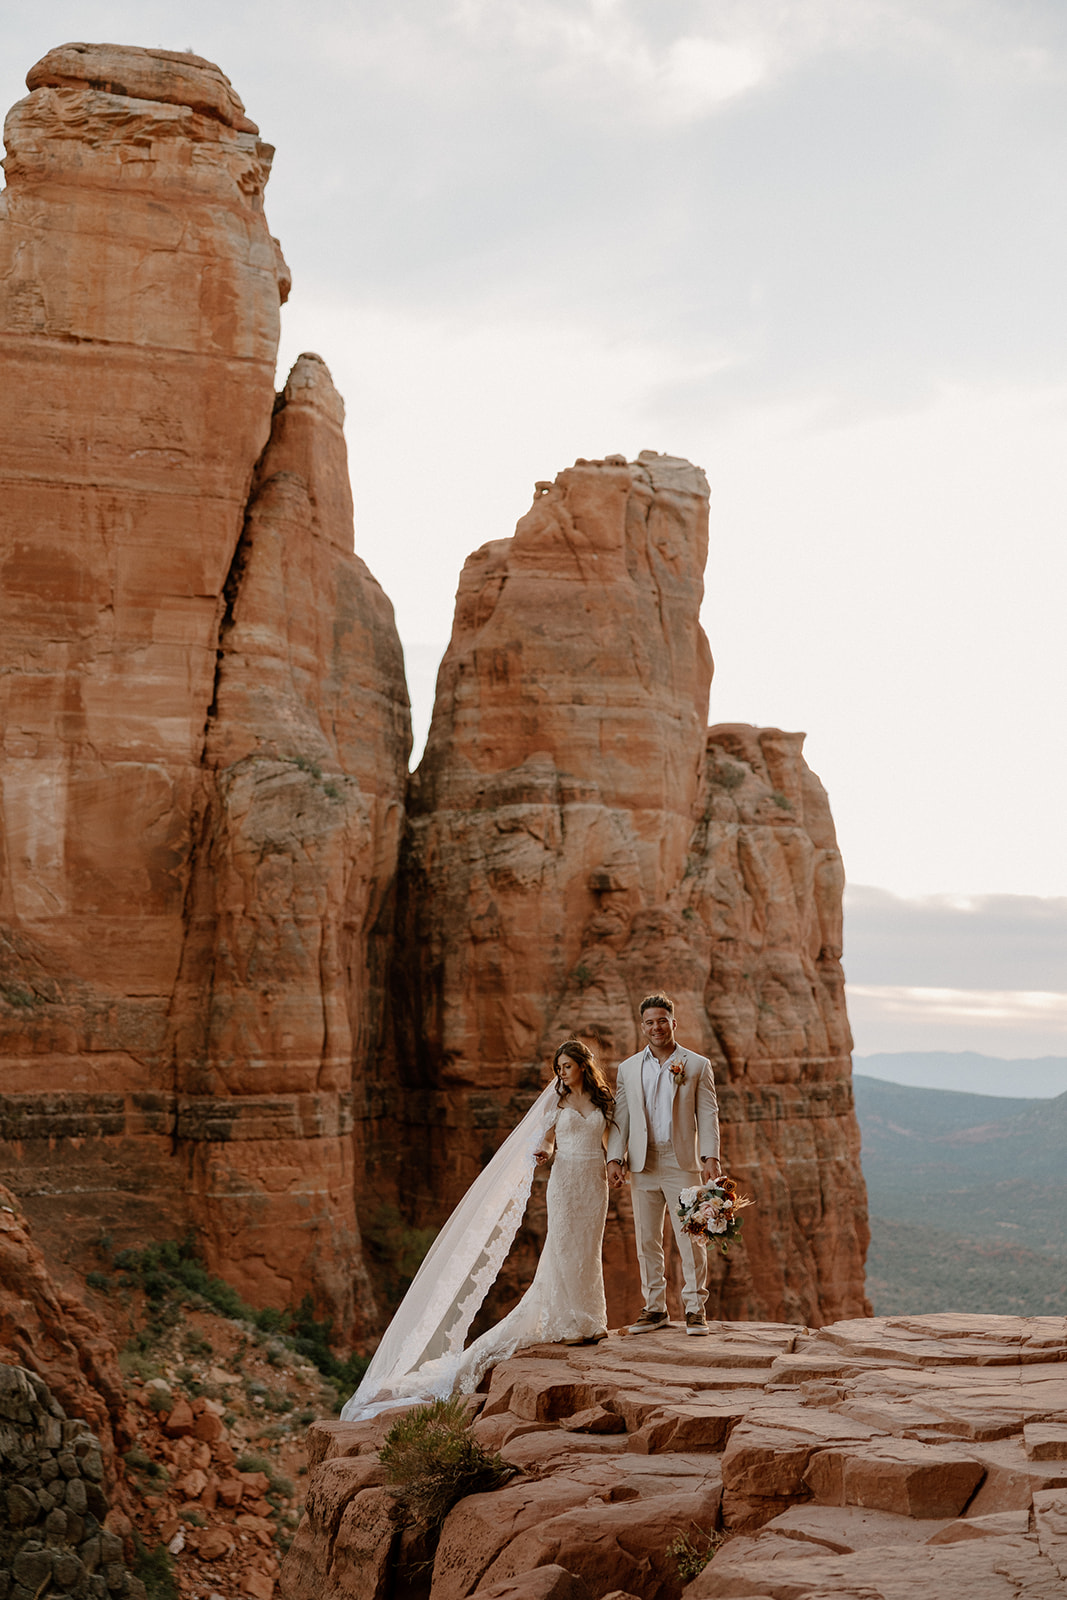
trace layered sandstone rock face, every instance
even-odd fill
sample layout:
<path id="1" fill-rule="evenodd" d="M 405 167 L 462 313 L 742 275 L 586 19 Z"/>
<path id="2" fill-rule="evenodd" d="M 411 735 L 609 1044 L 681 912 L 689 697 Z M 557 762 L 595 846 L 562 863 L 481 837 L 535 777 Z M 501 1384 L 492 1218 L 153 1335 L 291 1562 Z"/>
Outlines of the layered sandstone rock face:
<path id="1" fill-rule="evenodd" d="M 614 1336 L 593 1350 L 537 1346 L 496 1367 L 486 1394 L 469 1397 L 473 1436 L 517 1471 L 504 1488 L 459 1499 L 428 1549 L 398 1512 L 378 1450 L 396 1413 L 365 1422 L 314 1424 L 308 1436 L 311 1475 L 305 1517 L 282 1568 L 282 1600 L 384 1600 L 430 1569 L 429 1600 L 498 1596 L 516 1600 L 604 1600 L 621 1592 L 647 1600 L 735 1600 L 743 1595 L 773 1600 L 946 1600 L 1055 1600 L 1067 1579 L 1067 1430 L 1061 1422 L 1067 1408 L 1067 1347 L 1062 1318 L 939 1316 L 844 1321 L 816 1332 L 794 1325 L 745 1322 L 714 1325 L 707 1341 L 689 1341 L 676 1329 L 635 1338 Z"/>
<path id="2" fill-rule="evenodd" d="M 292 1303 L 307 1286 L 349 1326 L 368 1327 L 376 1311 L 361 1256 L 354 1206 L 352 1075 L 377 1038 L 390 928 L 387 906 L 394 875 L 410 744 L 408 702 L 391 604 L 355 555 L 341 402 L 319 357 L 304 355 L 290 373 L 254 483 L 247 521 L 231 576 L 204 757 L 211 781 L 194 851 L 185 952 L 174 999 L 179 1125 L 195 1221 L 225 1275 L 258 1303 Z"/>
<path id="3" fill-rule="evenodd" d="M 391 872 L 408 747 L 406 690 L 390 606 L 354 554 L 340 403 L 319 360 L 302 358 L 276 411 L 272 376 L 288 275 L 262 213 L 271 153 L 218 68 L 189 54 L 72 44 L 43 58 L 7 121 L 6 191 L 0 229 L 0 332 L 7 369 L 0 590 L 4 647 L 0 968 L 6 1133 L 37 1205 L 66 1218 L 71 1190 L 94 1194 L 76 1208 L 79 1225 L 103 1218 L 136 1236 L 200 1226 L 214 1264 L 259 1298 L 281 1303 L 310 1289 L 348 1321 L 359 1263 L 349 1140 L 353 1047 L 373 1026 L 374 929 Z"/>
<path id="4" fill-rule="evenodd" d="M 271 157 L 216 68 L 203 61 L 101 47 L 71 46 L 48 55 L 28 75 L 33 92 L 10 111 L 5 127 L 7 187 L 0 239 L 0 322 L 6 371 L 2 584 L 4 641 L 4 914 L 26 938 L 42 940 L 55 961 L 127 1001 L 147 1031 L 158 1025 L 179 955 L 190 815 L 215 673 L 219 602 L 243 520 L 252 469 L 269 433 L 281 292 L 280 261 L 261 208 Z M 132 1055 L 115 1036 L 115 1057 Z"/>
<path id="5" fill-rule="evenodd" d="M 439 1198 L 453 1203 L 541 1081 L 555 1044 L 571 1033 L 593 1040 L 610 1067 L 640 1046 L 636 1010 L 642 994 L 664 987 L 677 999 L 681 1041 L 711 1057 L 720 1091 L 726 1159 L 759 1202 L 746 1225 L 747 1249 L 713 1269 L 713 1309 L 726 1315 L 789 1317 L 815 1323 L 864 1311 L 863 1262 L 867 1236 L 840 961 L 842 871 L 825 793 L 801 758 L 802 736 L 748 728 L 705 728 L 712 659 L 698 620 L 707 550 L 707 486 L 702 473 L 685 461 L 644 452 L 637 461 L 582 462 L 543 485 L 512 539 L 488 545 L 468 560 L 460 584 L 452 641 L 442 664 L 427 754 L 410 787 L 408 834 L 401 863 L 397 1072 L 412 1087 L 407 1116 L 427 1125 L 425 1164 Z M 636 1314 L 638 1293 L 626 1199 L 613 1202 L 606 1247 L 611 1318 Z M 384 1121 L 376 1129 L 383 1183 L 395 1149 Z M 530 1268 L 529 1246 L 514 1264 L 515 1282 Z"/>

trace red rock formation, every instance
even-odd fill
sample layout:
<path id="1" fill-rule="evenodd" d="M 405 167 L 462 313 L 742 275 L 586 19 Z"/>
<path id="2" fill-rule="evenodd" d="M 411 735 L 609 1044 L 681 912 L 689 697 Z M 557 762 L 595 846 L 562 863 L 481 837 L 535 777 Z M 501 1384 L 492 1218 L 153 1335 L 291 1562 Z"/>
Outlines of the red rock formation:
<path id="1" fill-rule="evenodd" d="M 116 1351 L 98 1317 L 76 1297 L 58 1287 L 49 1274 L 43 1254 L 34 1241 L 15 1195 L 0 1185 L 0 1362 L 26 1367 L 43 1379 L 70 1417 L 85 1418 L 99 1437 L 109 1477 L 113 1470 L 116 1443 L 123 1448 L 135 1437 L 136 1423 L 127 1410 L 122 1377 L 117 1365 Z"/>
<path id="2" fill-rule="evenodd" d="M 759 1204 L 745 1215 L 744 1249 L 709 1258 L 719 1305 L 731 1315 L 806 1321 L 814 1325 L 865 1311 L 864 1262 L 869 1239 L 859 1137 L 851 1090 L 850 1043 L 841 963 L 843 868 L 825 789 L 802 759 L 803 734 L 721 725 L 708 731 L 704 812 L 692 836 L 686 871 L 673 902 L 681 917 L 674 925 L 672 983 L 682 1016 L 715 1064 L 726 1156 L 732 1171 Z"/>
<path id="3" fill-rule="evenodd" d="M 349 1326 L 374 1319 L 374 1299 L 361 1265 L 352 1152 L 353 1063 L 361 1063 L 377 1035 L 389 931 L 388 902 L 394 875 L 410 740 L 407 696 L 391 605 L 352 548 L 352 509 L 342 428 L 344 408 L 319 357 L 304 355 L 290 374 L 256 478 L 244 535 L 235 559 L 204 755 L 214 781 L 199 831 L 188 907 L 189 935 L 174 1005 L 178 1068 L 178 1134 L 188 1160 L 194 1219 L 226 1277 L 257 1303 L 292 1304 L 308 1287 Z"/>
<path id="4" fill-rule="evenodd" d="M 51 1123 L 59 1133 L 144 1135 L 116 1158 L 157 1210 L 170 1187 L 167 1012 L 179 964 L 205 718 L 213 695 L 221 595 L 242 524 L 252 470 L 269 433 L 282 277 L 261 204 L 271 158 L 218 69 L 196 58 L 112 47 L 68 46 L 45 57 L 28 75 L 32 92 L 6 119 L 6 209 L 0 227 L 0 336 L 9 377 L 3 414 L 5 514 L 0 558 L 3 648 L 3 879 L 0 907 L 5 932 L 5 1090 L 21 1096 L 14 1133 L 36 1143 Z"/>
<path id="5" fill-rule="evenodd" d="M 943 1600 L 944 1596 L 1055 1599 L 1067 1575 L 1067 1443 L 1055 1460 L 1042 1455 L 1041 1419 L 1067 1406 L 1067 1347 L 1062 1318 L 940 1316 L 844 1321 L 816 1333 L 794 1325 L 723 1322 L 696 1348 L 675 1329 L 631 1339 L 612 1337 L 593 1350 L 538 1346 L 496 1367 L 486 1395 L 471 1397 L 473 1438 L 518 1470 L 504 1488 L 459 1499 L 444 1522 L 432 1558 L 429 1600 L 464 1600 L 473 1595 L 544 1596 L 534 1576 L 551 1567 L 554 1582 L 577 1581 L 597 1600 L 625 1591 L 644 1600 L 732 1600 L 741 1596 L 802 1600 L 884 1596 L 888 1600 Z M 364 1423 L 315 1423 L 308 1436 L 310 1477 L 305 1516 L 281 1571 L 281 1600 L 386 1600 L 404 1569 L 405 1538 L 378 1454 L 389 1424 L 388 1414 Z M 587 1420 L 595 1410 L 615 1418 L 616 1432 L 592 1431 Z"/>
<path id="6" fill-rule="evenodd" d="M 255 1297 L 279 1303 L 307 1291 L 348 1322 L 359 1265 L 349 1133 L 352 1055 L 375 1027 L 375 926 L 388 899 L 408 745 L 406 688 L 390 606 L 354 554 L 340 403 L 318 358 L 301 359 L 271 424 L 279 305 L 289 285 L 261 200 L 272 157 L 220 70 L 192 55 L 76 44 L 52 52 L 29 73 L 30 94 L 8 116 L 5 209 L 0 226 L 0 334 L 10 376 L 3 410 L 5 519 L 0 552 L 4 644 L 0 968 L 5 1132 L 37 1212 L 63 1217 L 71 1189 L 93 1194 L 78 1210 L 83 1232 L 105 1219 L 123 1239 L 200 1227 L 212 1261 Z"/>
<path id="7" fill-rule="evenodd" d="M 637 1003 L 652 988 L 666 987 L 678 1000 L 681 1040 L 711 1056 L 720 1085 L 726 1157 L 760 1202 L 745 1224 L 748 1247 L 715 1268 L 712 1310 L 734 1316 L 786 1316 L 815 1323 L 864 1310 L 865 1199 L 859 1167 L 840 956 L 841 865 L 825 794 L 802 760 L 799 734 L 704 726 L 712 661 L 698 619 L 707 546 L 707 487 L 702 473 L 685 462 L 644 452 L 638 461 L 581 462 L 538 490 L 513 539 L 485 546 L 465 566 L 425 758 L 410 786 L 409 833 L 402 862 L 398 1072 L 418 1087 L 407 1114 L 429 1126 L 426 1163 L 437 1197 L 452 1204 L 540 1082 L 555 1043 L 572 1032 L 596 1041 L 609 1065 L 637 1048 Z M 625 1199 L 608 1220 L 609 1317 L 634 1315 L 638 1288 Z M 386 1182 L 391 1156 L 388 1125 L 381 1124 L 368 1166 L 374 1183 Z M 514 1273 L 517 1282 L 529 1271 L 529 1245 Z"/>
<path id="8" fill-rule="evenodd" d="M 0 233 L 0 321 L 6 370 L 3 579 L 4 681 L 5 915 L 59 958 L 154 1019 L 172 986 L 180 942 L 189 815 L 214 677 L 219 601 L 242 522 L 252 470 L 269 432 L 282 273 L 261 205 L 271 157 L 217 69 L 197 58 L 74 45 L 46 56 L 30 73 L 31 92 L 6 119 L 6 209 Z M 124 79 L 128 68 L 137 98 L 96 86 Z M 190 107 L 206 98 L 219 102 L 211 114 Z"/>
<path id="9" fill-rule="evenodd" d="M 730 1161 L 757 1197 L 742 1252 L 716 1268 L 715 1310 L 817 1321 L 861 1310 L 865 1220 L 840 973 L 840 865 L 825 797 L 800 756 L 799 735 L 705 727 L 711 658 L 697 620 L 707 548 L 707 483 L 689 463 L 656 454 L 579 464 L 539 489 L 514 538 L 489 545 L 466 563 L 426 757 L 411 785 L 396 942 L 392 916 L 410 734 L 401 658 L 389 603 L 355 555 L 340 401 L 319 358 L 302 356 L 275 405 L 271 381 L 286 274 L 261 205 L 271 156 L 219 69 L 189 54 L 73 44 L 45 56 L 8 120 L 5 207 L 0 223 L 0 334 L 12 377 L 3 406 L 5 523 L 0 539 L 3 753 L 0 769 L 0 1113 L 15 1184 L 39 1217 L 86 1239 L 102 1222 L 122 1243 L 196 1228 L 211 1263 L 251 1299 L 281 1305 L 309 1292 L 346 1327 L 369 1332 L 377 1312 L 362 1262 L 356 1205 L 379 1234 L 435 1224 L 529 1101 L 556 1041 L 570 1030 L 591 1036 L 611 1063 L 636 1045 L 635 1002 L 652 985 L 676 990 L 684 1039 L 714 1059 Z M 632 1312 L 636 1289 L 625 1197 L 613 1206 L 606 1251 L 613 1318 Z M 511 1278 L 527 1276 L 542 1220 L 537 1200 Z"/>

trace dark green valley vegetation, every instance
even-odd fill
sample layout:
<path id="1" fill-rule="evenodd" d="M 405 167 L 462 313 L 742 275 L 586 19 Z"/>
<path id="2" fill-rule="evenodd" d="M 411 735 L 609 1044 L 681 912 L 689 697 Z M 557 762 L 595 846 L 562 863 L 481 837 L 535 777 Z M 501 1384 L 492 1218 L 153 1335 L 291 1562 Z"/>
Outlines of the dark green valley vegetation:
<path id="1" fill-rule="evenodd" d="M 867 1286 L 875 1314 L 959 1311 L 1033 1315 L 1067 1315 L 1067 1093 L 1053 1099 L 1020 1099 L 905 1086 L 855 1075 L 854 1088 L 863 1142 L 862 1161 L 868 1192 L 872 1238 L 867 1264 Z"/>

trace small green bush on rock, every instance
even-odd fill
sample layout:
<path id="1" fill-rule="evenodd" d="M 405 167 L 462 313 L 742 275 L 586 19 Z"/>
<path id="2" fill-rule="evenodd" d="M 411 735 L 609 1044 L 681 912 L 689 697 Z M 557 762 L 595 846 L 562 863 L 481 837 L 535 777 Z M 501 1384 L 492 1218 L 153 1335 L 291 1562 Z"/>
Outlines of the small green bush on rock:
<path id="1" fill-rule="evenodd" d="M 415 1408 L 392 1426 L 378 1455 L 394 1494 L 416 1520 L 432 1527 L 440 1524 L 457 1501 L 467 1495 L 499 1488 L 515 1471 L 497 1454 L 490 1456 L 469 1433 L 470 1418 L 463 1398 L 454 1397 Z"/>
<path id="2" fill-rule="evenodd" d="M 691 1539 L 687 1534 L 679 1534 L 667 1548 L 667 1554 L 674 1559 L 680 1580 L 685 1584 L 695 1579 L 711 1560 L 724 1539 L 724 1535 L 714 1530 L 707 1531 L 695 1528 L 696 1540 Z"/>

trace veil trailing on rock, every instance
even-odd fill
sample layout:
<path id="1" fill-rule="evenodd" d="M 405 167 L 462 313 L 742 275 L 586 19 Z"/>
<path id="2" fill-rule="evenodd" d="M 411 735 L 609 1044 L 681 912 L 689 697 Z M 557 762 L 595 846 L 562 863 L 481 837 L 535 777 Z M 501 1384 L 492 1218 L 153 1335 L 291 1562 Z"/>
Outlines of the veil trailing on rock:
<path id="1" fill-rule="evenodd" d="M 559 1100 L 555 1081 L 549 1084 L 460 1201 L 432 1245 L 382 1339 L 355 1394 L 341 1410 L 342 1420 L 369 1417 L 400 1404 L 446 1396 L 464 1386 L 464 1342 L 475 1316 L 505 1261 L 527 1206 L 535 1167 L 534 1157 L 558 1114 Z M 470 1371 L 471 1390 L 482 1374 Z"/>

